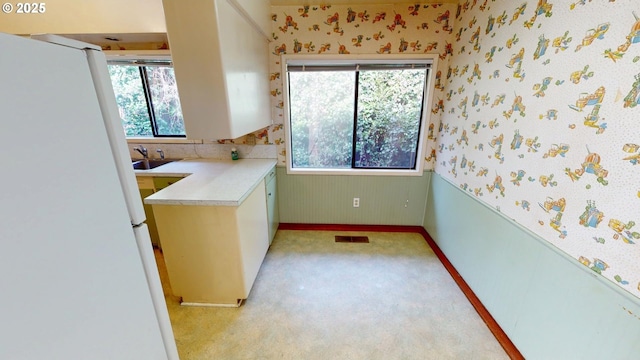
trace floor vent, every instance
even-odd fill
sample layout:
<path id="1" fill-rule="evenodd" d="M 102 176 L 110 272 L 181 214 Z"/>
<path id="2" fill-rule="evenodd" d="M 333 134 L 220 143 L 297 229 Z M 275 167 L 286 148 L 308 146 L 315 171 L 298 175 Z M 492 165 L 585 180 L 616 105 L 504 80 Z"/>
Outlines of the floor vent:
<path id="1" fill-rule="evenodd" d="M 335 236 L 335 242 L 352 243 L 369 243 L 369 240 L 367 236 Z"/>

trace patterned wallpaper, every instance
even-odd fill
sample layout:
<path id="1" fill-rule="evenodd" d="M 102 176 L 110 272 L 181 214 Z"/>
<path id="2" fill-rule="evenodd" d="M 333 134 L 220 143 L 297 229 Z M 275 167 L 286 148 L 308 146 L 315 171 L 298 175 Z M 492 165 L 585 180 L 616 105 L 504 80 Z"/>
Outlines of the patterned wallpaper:
<path id="1" fill-rule="evenodd" d="M 285 147 L 284 143 L 282 81 L 280 54 L 418 54 L 429 53 L 438 54 L 441 60 L 437 70 L 440 74 L 434 103 L 442 105 L 444 98 L 442 75 L 446 72 L 448 61 L 452 54 L 451 45 L 453 38 L 453 17 L 456 8 L 455 4 L 434 5 L 420 4 L 404 4 L 400 5 L 344 5 L 272 6 L 272 41 L 270 45 L 271 55 L 271 88 L 273 115 L 276 125 L 257 133 L 258 143 L 273 143 L 278 145 L 278 163 L 285 164 Z M 435 154 L 435 128 L 439 122 L 440 113 L 436 111 L 431 115 L 430 141 L 427 145 L 428 154 Z M 435 157 L 431 155 L 426 167 L 432 170 Z"/>
<path id="2" fill-rule="evenodd" d="M 640 167 L 640 3 L 635 0 L 517 1 L 461 1 L 453 14 L 454 22 L 453 55 L 443 78 L 445 85 L 445 100 L 437 138 L 437 160 L 435 171 L 469 193 L 535 233 L 579 262 L 640 298 Z"/>
<path id="3" fill-rule="evenodd" d="M 441 59 L 437 74 L 425 164 L 462 189 L 541 237 L 582 264 L 634 295 L 640 297 L 640 201 L 640 6 L 635 0 L 517 1 L 461 0 L 458 4 L 430 5 L 424 4 L 329 6 L 272 6 L 271 91 L 275 125 L 256 133 L 257 143 L 277 144 L 279 164 L 285 162 L 280 55 L 295 53 L 334 54 L 425 53 L 438 53 Z"/>

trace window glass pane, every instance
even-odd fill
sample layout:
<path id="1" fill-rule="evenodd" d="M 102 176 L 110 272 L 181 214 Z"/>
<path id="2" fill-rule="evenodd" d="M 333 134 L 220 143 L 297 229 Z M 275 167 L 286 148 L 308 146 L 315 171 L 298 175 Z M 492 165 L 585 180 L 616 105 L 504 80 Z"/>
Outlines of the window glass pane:
<path id="1" fill-rule="evenodd" d="M 155 66 L 153 67 L 145 67 L 148 81 L 155 118 L 157 133 L 159 135 L 185 135 L 184 124 L 173 68 Z"/>
<path id="2" fill-rule="evenodd" d="M 380 168 L 398 168 L 411 169 L 415 168 L 423 98 L 423 93 L 426 75 L 426 69 L 416 70 L 361 71 L 359 79 L 356 136 L 355 167 Z"/>
<path id="3" fill-rule="evenodd" d="M 120 115 L 126 136 L 153 136 L 148 110 L 139 70 L 138 66 L 130 66 L 110 65 L 108 67 Z"/>
<path id="4" fill-rule="evenodd" d="M 355 77 L 355 72 L 299 72 L 289 73 L 291 138 L 292 158 L 292 167 L 305 168 L 350 168 L 352 159 Z"/>

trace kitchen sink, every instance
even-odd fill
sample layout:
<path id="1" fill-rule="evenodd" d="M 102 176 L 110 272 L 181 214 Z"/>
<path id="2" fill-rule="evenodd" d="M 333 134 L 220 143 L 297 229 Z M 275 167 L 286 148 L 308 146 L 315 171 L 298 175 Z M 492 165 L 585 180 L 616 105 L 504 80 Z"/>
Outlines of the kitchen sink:
<path id="1" fill-rule="evenodd" d="M 142 160 L 132 160 L 132 165 L 135 170 L 149 170 L 178 160 L 180 159 L 144 159 Z"/>

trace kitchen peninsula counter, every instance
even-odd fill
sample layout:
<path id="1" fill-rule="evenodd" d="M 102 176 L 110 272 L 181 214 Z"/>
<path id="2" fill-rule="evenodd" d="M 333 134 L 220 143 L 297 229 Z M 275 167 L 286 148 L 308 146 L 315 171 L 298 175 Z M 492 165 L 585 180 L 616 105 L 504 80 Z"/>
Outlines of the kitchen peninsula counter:
<path id="1" fill-rule="evenodd" d="M 146 198 L 144 203 L 154 205 L 194 205 L 217 206 L 240 206 L 276 164 L 276 159 L 245 159 L 235 160 L 195 159 L 186 159 L 169 163 L 150 170 L 135 170 L 136 176 L 150 176 L 154 177 L 165 176 L 185 177 L 184 179 Z"/>
<path id="2" fill-rule="evenodd" d="M 183 305 L 202 306 L 219 306 L 238 307 L 249 294 L 269 246 L 269 226 L 265 177 L 275 170 L 276 159 L 256 159 L 226 160 L 194 159 L 171 162 L 153 169 L 136 171 L 136 176 L 172 177 L 186 176 L 185 178 L 145 198 L 144 203 L 152 205 L 173 295 L 181 297 Z"/>

